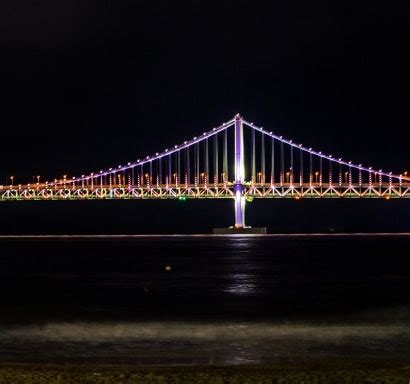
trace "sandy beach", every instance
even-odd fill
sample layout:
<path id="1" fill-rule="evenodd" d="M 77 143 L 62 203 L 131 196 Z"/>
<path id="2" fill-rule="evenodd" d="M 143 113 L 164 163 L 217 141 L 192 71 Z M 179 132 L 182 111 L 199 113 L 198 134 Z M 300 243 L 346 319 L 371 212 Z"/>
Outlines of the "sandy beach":
<path id="1" fill-rule="evenodd" d="M 208 383 L 213 384 L 242 383 L 257 384 L 285 383 L 294 384 L 327 383 L 331 384 L 354 383 L 360 384 L 367 383 L 408 383 L 410 376 L 410 361 L 366 361 L 328 360 L 327 361 L 287 362 L 274 365 L 228 366 L 219 367 L 215 366 L 181 366 L 167 367 L 163 366 L 153 367 L 98 365 L 13 364 L 9 363 L 0 364 L 0 384 L 7 384 L 44 384 L 56 383 L 63 384 L 67 383 L 74 384 L 87 383 L 156 384 L 174 383 L 203 384 Z"/>

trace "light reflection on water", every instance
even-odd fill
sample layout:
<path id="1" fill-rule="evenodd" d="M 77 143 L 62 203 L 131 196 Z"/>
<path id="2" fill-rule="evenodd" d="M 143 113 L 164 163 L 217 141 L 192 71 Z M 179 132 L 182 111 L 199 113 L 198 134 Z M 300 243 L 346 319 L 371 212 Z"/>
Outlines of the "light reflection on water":
<path id="1" fill-rule="evenodd" d="M 257 291 L 258 287 L 256 283 L 256 277 L 253 275 L 243 274 L 239 273 L 237 274 L 231 274 L 227 276 L 227 280 L 231 282 L 227 286 L 227 287 L 224 291 L 231 294 L 236 295 L 252 295 Z"/>
<path id="2" fill-rule="evenodd" d="M 0 325 L 0 361 L 92 362 L 158 364 L 235 364 L 269 362 L 282 358 L 348 356 L 384 358 L 410 358 L 410 321 L 408 255 L 409 241 L 405 236 L 373 237 L 301 237 L 293 236 L 244 237 L 184 236 L 128 237 L 126 242 L 121 238 L 107 236 L 108 241 L 92 236 L 86 240 L 68 236 L 62 245 L 61 238 L 0 241 L 0 258 L 0 271 L 1 312 Z"/>
<path id="3" fill-rule="evenodd" d="M 224 292 L 234 295 L 243 295 L 251 296 L 262 289 L 258 283 L 258 278 L 256 274 L 252 273 L 243 273 L 243 270 L 252 271 L 253 267 L 252 260 L 252 254 L 255 248 L 254 243 L 257 238 L 247 237 L 239 237 L 230 239 L 230 245 L 233 250 L 231 273 L 227 274 L 225 277 L 227 284 Z"/>

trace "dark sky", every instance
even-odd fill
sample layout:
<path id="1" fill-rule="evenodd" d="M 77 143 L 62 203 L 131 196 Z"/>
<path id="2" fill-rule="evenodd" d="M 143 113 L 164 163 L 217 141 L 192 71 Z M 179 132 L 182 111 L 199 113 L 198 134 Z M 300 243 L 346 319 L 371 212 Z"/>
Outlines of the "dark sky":
<path id="1" fill-rule="evenodd" d="M 231 118 L 236 112 L 276 133 L 313 147 L 357 162 L 399 173 L 410 168 L 408 109 L 408 5 L 404 2 L 368 1 L 178 1 L 107 1 L 3 0 L 0 4 L 0 131 L 0 185 L 8 175 L 15 175 L 17 182 L 29 182 L 36 173 L 47 179 L 90 172 L 120 164 L 180 142 Z"/>

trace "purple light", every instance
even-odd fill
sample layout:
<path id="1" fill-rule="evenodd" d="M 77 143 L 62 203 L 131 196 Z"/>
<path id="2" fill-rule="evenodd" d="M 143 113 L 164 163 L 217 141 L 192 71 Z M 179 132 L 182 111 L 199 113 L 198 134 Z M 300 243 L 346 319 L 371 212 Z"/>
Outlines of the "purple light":
<path id="1" fill-rule="evenodd" d="M 160 153 L 156 152 L 153 160 L 160 159 L 165 156 L 168 156 L 175 152 L 188 147 L 199 142 L 212 135 L 216 134 L 234 124 L 235 120 L 233 119 L 228 122 L 226 122 L 216 128 L 212 128 L 212 131 L 203 133 L 203 138 L 194 137 L 193 141 L 184 141 L 184 145 L 179 146 L 175 144 L 174 149 L 170 150 L 167 148 L 164 152 Z M 298 147 L 302 150 L 314 155 L 322 157 L 334 162 L 361 170 L 362 170 L 362 164 L 358 165 L 353 164 L 351 161 L 347 163 L 342 161 L 342 157 L 338 160 L 334 159 L 332 155 L 327 156 L 322 154 L 322 151 L 317 153 L 311 148 L 307 149 L 301 144 L 298 145 L 293 143 L 293 140 L 286 141 L 282 136 L 279 137 L 273 134 L 273 132 L 269 132 L 269 135 L 274 139 L 278 139 L 284 143 L 293 147 Z M 125 170 L 131 168 L 133 169 L 137 164 L 142 165 L 149 160 L 151 156 L 147 156 L 145 161 L 141 161 L 141 164 L 139 158 L 136 163 L 129 162 L 126 167 L 118 166 L 118 169 Z M 253 122 L 249 123 L 243 120 L 243 123 L 254 129 L 258 130 L 267 135 L 267 132 L 263 132 L 263 127 L 254 126 Z M 393 175 L 392 172 L 388 173 L 384 173 L 380 168 L 379 172 L 381 176 L 388 176 L 396 178 L 400 178 L 400 176 Z M 102 176 L 117 172 L 110 168 L 105 173 L 102 169 L 100 172 L 101 177 Z M 91 173 L 91 176 L 82 176 L 83 180 L 88 180 L 95 175 Z M 65 183 L 61 181 L 56 181 L 50 185 L 57 185 Z M 369 171 L 373 170 L 370 166 Z"/>

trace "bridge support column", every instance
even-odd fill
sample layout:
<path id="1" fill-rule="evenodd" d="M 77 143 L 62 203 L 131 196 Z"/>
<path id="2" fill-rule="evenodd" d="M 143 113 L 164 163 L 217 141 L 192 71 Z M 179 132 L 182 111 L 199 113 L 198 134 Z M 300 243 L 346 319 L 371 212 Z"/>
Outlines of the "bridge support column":
<path id="1" fill-rule="evenodd" d="M 246 201 L 244 196 L 242 190 L 238 188 L 235 192 L 235 228 L 244 228 L 245 226 L 245 203 Z"/>
<path id="2" fill-rule="evenodd" d="M 235 139 L 234 137 L 235 145 L 235 184 L 234 188 L 235 194 L 235 228 L 245 228 L 245 197 L 243 196 L 245 172 L 244 167 L 244 154 L 243 131 L 243 127 L 242 118 L 238 113 L 235 117 Z"/>
<path id="3" fill-rule="evenodd" d="M 243 126 L 242 118 L 238 113 L 235 117 L 235 135 L 234 140 L 235 144 L 235 148 L 234 152 L 235 156 L 235 170 L 234 193 L 235 215 L 235 223 L 233 227 L 227 228 L 214 228 L 213 233 L 225 235 L 230 234 L 266 234 L 266 228 L 253 228 L 245 226 L 245 208 L 246 200 L 244 195 L 245 185 L 244 149 Z"/>

